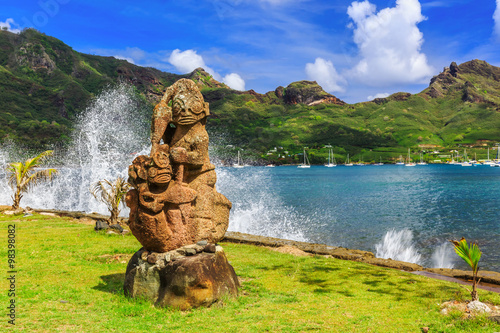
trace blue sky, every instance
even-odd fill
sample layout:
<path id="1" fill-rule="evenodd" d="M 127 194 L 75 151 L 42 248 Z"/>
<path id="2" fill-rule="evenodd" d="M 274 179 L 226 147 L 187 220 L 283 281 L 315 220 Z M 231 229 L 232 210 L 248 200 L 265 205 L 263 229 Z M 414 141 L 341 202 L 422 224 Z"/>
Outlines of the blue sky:
<path id="1" fill-rule="evenodd" d="M 217 78 L 236 89 L 245 90 L 251 89 L 263 93 L 299 80 L 316 80 L 329 92 L 349 103 L 360 102 L 402 91 L 416 93 L 424 89 L 432 76 L 436 75 L 453 61 L 460 63 L 474 59 L 483 60 L 500 67 L 500 4 L 500 0 L 393 0 L 377 1 L 252 0 L 171 1 L 65 0 L 9 1 L 0 0 L 0 26 L 6 26 L 12 31 L 28 27 L 33 27 L 64 42 L 80 52 L 124 58 L 140 66 L 148 66 L 175 73 L 185 73 L 202 66 Z"/>

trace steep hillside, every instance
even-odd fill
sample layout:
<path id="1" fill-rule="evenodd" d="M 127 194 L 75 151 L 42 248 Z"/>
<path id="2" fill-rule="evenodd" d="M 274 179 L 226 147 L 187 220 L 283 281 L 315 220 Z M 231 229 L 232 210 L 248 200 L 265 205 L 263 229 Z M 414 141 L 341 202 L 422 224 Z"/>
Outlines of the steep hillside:
<path id="1" fill-rule="evenodd" d="M 0 140 L 10 139 L 32 145 L 41 146 L 50 143 L 67 141 L 76 117 L 103 88 L 123 80 L 134 86 L 138 95 L 149 110 L 161 97 L 166 87 L 182 77 L 190 78 L 198 84 L 211 109 L 208 128 L 212 135 L 224 136 L 224 144 L 243 148 L 261 154 L 280 147 L 290 155 L 306 146 L 318 150 L 326 145 L 332 145 L 337 154 L 366 154 L 370 151 L 385 152 L 389 159 L 411 147 L 417 150 L 432 146 L 455 147 L 459 145 L 490 144 L 500 140 L 500 69 L 480 60 L 474 60 L 458 65 L 453 63 L 432 79 L 428 88 L 418 94 L 400 93 L 362 103 L 348 104 L 325 92 L 315 81 L 298 81 L 261 95 L 252 90 L 244 92 L 236 91 L 215 80 L 200 67 L 186 76 L 162 72 L 153 68 L 143 68 L 115 58 L 83 54 L 75 51 L 57 39 L 30 29 L 18 34 L 0 30 Z M 293 159 L 285 153 L 273 153 L 270 158 Z M 148 113 L 140 116 L 149 117 Z"/>
<path id="2" fill-rule="evenodd" d="M 91 98 L 100 92 L 104 88 L 119 81 L 124 81 L 134 85 L 142 96 L 145 103 L 154 103 L 161 97 L 165 88 L 182 76 L 162 72 L 152 68 L 143 68 L 112 57 L 103 57 L 78 53 L 62 42 L 54 38 L 40 33 L 32 29 L 28 29 L 19 34 L 14 34 L 7 31 L 0 31 L 0 97 L 2 108 L 0 112 L 0 138 L 8 137 L 33 145 L 50 143 L 67 140 L 76 115 L 84 109 Z"/>
<path id="3" fill-rule="evenodd" d="M 474 144 L 479 140 L 500 141 L 500 68 L 492 66 L 483 61 L 473 60 L 458 66 L 454 63 L 432 79 L 429 87 L 419 94 L 397 93 L 385 98 L 379 98 L 372 101 L 348 105 L 330 95 L 324 99 L 320 96 L 329 95 L 321 90 L 314 99 L 309 98 L 318 86 L 315 82 L 303 81 L 290 84 L 287 88 L 279 88 L 264 95 L 235 95 L 227 96 L 212 104 L 213 112 L 219 117 L 214 123 L 225 127 L 239 145 L 247 144 L 260 150 L 272 146 L 310 146 L 317 147 L 327 144 L 349 149 L 385 147 L 413 147 L 434 145 L 443 146 L 453 146 L 463 144 Z M 297 87 L 304 89 L 309 88 L 309 93 L 297 93 Z"/>

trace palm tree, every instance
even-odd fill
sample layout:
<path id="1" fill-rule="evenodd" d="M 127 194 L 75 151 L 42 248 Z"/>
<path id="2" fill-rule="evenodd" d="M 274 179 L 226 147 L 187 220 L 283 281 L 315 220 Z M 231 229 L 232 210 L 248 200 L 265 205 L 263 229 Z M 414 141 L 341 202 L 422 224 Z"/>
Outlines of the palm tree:
<path id="1" fill-rule="evenodd" d="M 27 192 L 40 183 L 52 179 L 53 175 L 57 173 L 57 170 L 52 168 L 39 169 L 43 161 L 53 154 L 53 151 L 49 150 L 39 154 L 38 156 L 27 160 L 23 163 L 21 162 L 9 163 L 7 167 L 7 171 L 9 174 L 9 184 L 14 192 L 12 209 L 17 210 L 20 206 L 20 202 L 24 192 Z"/>
<path id="2" fill-rule="evenodd" d="M 122 201 L 122 199 L 129 190 L 131 185 L 127 182 L 121 177 L 119 177 L 113 182 L 105 179 L 97 182 L 92 185 L 90 191 L 93 196 L 99 201 L 106 205 L 111 214 L 108 224 L 114 224 L 118 222 L 118 216 L 120 211 L 119 206 Z"/>
<path id="3" fill-rule="evenodd" d="M 473 278 L 472 291 L 468 290 L 471 294 L 472 301 L 479 301 L 477 292 L 476 287 L 479 282 L 477 276 L 479 267 L 478 264 L 482 253 L 476 243 L 470 243 L 470 247 L 467 243 L 466 239 L 462 237 L 460 241 L 452 240 L 449 241 L 453 243 L 455 251 L 471 268 L 473 272 Z"/>

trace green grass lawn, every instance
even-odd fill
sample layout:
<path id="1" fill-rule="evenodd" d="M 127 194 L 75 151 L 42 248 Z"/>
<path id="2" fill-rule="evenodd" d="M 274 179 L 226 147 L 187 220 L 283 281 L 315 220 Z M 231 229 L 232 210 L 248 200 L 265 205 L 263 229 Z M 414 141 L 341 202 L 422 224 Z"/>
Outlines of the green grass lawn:
<path id="1" fill-rule="evenodd" d="M 177 310 L 157 308 L 144 301 L 126 298 L 122 291 L 126 262 L 141 246 L 133 236 L 110 235 L 94 232 L 92 225 L 80 223 L 68 218 L 51 217 L 36 214 L 30 217 L 0 215 L 1 240 L 0 251 L 3 275 L 7 277 L 7 232 L 9 224 L 16 224 L 16 326 L 7 324 L 8 282 L 4 277 L 0 285 L 0 303 L 3 310 L 0 331 L 7 329 L 29 332 L 285 332 L 420 332 L 422 327 L 429 327 L 431 332 L 500 332 L 500 326 L 483 317 L 465 319 L 458 313 L 446 316 L 440 314 L 440 304 L 451 299 L 463 300 L 469 297 L 468 292 L 456 284 L 354 262 L 321 257 L 297 257 L 256 246 L 222 243 L 228 257 L 242 283 L 238 299 L 227 299 L 211 307 L 182 312 Z M 500 304 L 500 295 L 480 290 L 480 301 Z"/>

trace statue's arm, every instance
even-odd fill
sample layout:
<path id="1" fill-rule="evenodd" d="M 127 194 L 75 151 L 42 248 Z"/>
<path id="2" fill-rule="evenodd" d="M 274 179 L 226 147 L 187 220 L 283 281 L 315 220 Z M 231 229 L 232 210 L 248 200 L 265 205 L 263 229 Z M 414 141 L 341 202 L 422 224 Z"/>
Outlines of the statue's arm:
<path id="1" fill-rule="evenodd" d="M 157 146 L 159 145 L 162 138 L 169 124 L 172 120 L 172 113 L 171 109 L 166 102 L 162 100 L 156 106 L 154 110 L 151 125 L 151 137 L 152 151 L 156 151 Z"/>

